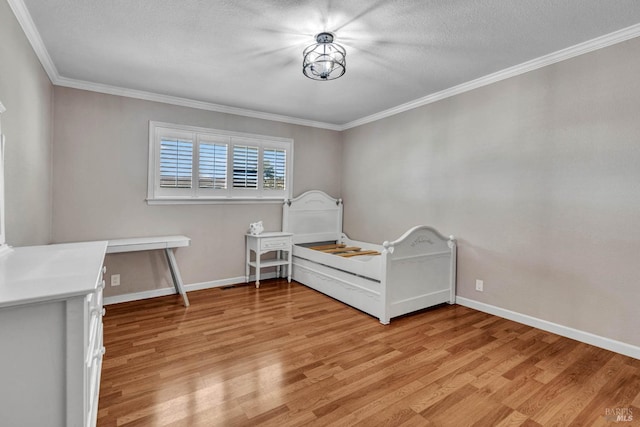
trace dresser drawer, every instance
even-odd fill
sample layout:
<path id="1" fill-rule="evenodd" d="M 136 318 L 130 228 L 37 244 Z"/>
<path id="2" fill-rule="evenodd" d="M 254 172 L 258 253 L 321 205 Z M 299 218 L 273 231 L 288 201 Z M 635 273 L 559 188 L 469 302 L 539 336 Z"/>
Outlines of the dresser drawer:
<path id="1" fill-rule="evenodd" d="M 99 312 L 95 311 L 91 313 L 89 326 L 88 343 L 86 353 L 86 364 L 88 365 L 92 364 L 91 359 L 96 350 L 102 345 L 102 313 L 97 313 Z"/>
<path id="2" fill-rule="evenodd" d="M 102 357 L 105 351 L 103 344 L 103 327 L 101 314 L 91 318 L 89 336 L 89 342 L 86 353 L 85 363 L 87 371 L 87 379 L 90 383 L 92 379 L 96 378 L 95 373 L 96 368 L 99 368 Z M 92 389 L 90 385 L 89 390 Z"/>
<path id="3" fill-rule="evenodd" d="M 260 248 L 261 251 L 270 250 L 289 250 L 291 243 L 291 239 L 288 237 L 279 237 L 277 238 L 261 239 Z"/>

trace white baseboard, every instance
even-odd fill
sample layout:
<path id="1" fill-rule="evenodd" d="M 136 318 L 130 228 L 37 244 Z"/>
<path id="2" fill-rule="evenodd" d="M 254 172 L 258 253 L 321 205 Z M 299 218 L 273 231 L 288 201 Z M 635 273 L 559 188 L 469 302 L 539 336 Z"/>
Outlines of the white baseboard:
<path id="1" fill-rule="evenodd" d="M 551 322 L 495 306 L 462 297 L 456 296 L 456 303 L 460 305 L 491 314 L 520 323 L 576 340 L 628 356 L 636 359 L 640 359 L 640 347 L 611 339 Z"/>
<path id="2" fill-rule="evenodd" d="M 112 296 L 104 297 L 104 305 L 114 304 L 170 295 L 176 294 L 176 291 L 174 287 L 169 287 L 165 288 Z M 226 286 L 242 283 L 245 283 L 245 276 L 238 277 L 185 285 L 186 292 Z M 277 277 L 275 272 L 261 274 L 261 280 L 271 279 Z M 249 281 L 250 283 L 255 281 L 255 276 L 251 275 Z"/>

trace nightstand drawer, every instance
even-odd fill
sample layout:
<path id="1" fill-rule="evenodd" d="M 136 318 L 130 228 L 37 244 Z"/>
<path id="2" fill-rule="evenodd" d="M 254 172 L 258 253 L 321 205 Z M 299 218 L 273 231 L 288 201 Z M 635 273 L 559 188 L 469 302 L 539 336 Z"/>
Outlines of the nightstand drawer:
<path id="1" fill-rule="evenodd" d="M 291 244 L 291 240 L 288 236 L 283 238 L 275 238 L 261 239 L 260 246 L 260 251 L 271 250 L 288 250 Z"/>

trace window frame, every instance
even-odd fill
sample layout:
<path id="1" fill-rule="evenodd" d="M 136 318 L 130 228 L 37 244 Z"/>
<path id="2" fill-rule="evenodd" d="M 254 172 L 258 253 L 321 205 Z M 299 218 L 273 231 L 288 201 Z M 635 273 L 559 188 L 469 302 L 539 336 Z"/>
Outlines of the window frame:
<path id="1" fill-rule="evenodd" d="M 293 139 L 191 126 L 154 121 L 149 121 L 149 146 L 147 204 L 225 203 L 234 202 L 241 203 L 272 202 L 281 202 L 292 197 L 293 175 L 293 155 L 294 143 Z M 193 141 L 192 166 L 192 188 L 174 188 L 160 187 L 160 162 L 161 142 L 163 137 L 177 138 Z M 200 188 L 200 143 L 227 144 L 226 189 L 208 188 Z M 258 162 L 257 189 L 233 188 L 233 155 L 234 145 L 245 145 L 258 147 Z M 285 150 L 286 161 L 285 172 L 285 190 L 279 190 L 264 188 L 264 149 Z"/>

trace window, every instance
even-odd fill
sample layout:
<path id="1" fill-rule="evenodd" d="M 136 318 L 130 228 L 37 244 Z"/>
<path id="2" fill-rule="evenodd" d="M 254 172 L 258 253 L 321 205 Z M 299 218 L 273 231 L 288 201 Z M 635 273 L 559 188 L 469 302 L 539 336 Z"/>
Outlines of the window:
<path id="1" fill-rule="evenodd" d="M 148 203 L 214 202 L 228 200 L 281 200 L 291 197 L 291 186 L 293 141 L 289 139 L 239 133 L 154 122 L 150 122 L 149 139 L 149 170 Z"/>

